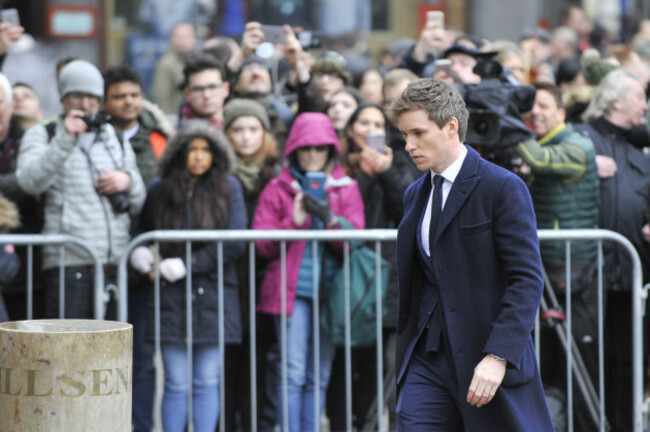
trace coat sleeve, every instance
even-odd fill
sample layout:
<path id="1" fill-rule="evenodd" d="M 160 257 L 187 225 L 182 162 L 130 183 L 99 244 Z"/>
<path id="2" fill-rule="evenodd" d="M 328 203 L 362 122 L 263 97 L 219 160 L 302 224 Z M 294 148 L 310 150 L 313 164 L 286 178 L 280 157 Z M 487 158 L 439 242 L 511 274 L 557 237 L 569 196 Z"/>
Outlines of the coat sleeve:
<path id="1" fill-rule="evenodd" d="M 128 140 L 123 143 L 124 155 L 125 157 L 123 170 L 129 174 L 131 181 L 127 190 L 126 191 L 130 206 L 130 212 L 131 216 L 136 216 L 140 213 L 146 198 L 146 186 L 145 186 L 139 170 L 137 166 L 135 154 L 131 145 Z"/>
<path id="2" fill-rule="evenodd" d="M 229 177 L 229 184 L 230 193 L 228 207 L 228 216 L 227 229 L 232 230 L 245 230 L 247 226 L 246 210 L 241 187 L 239 183 L 234 177 Z M 192 255 L 192 270 L 194 274 L 204 274 L 213 271 L 217 268 L 217 243 L 210 243 L 201 249 L 196 251 Z M 223 262 L 224 268 L 233 264 L 235 260 L 243 254 L 246 248 L 246 242 L 242 241 L 230 241 L 223 243 Z"/>
<path id="3" fill-rule="evenodd" d="M 309 216 L 302 226 L 297 226 L 293 219 L 293 197 L 287 198 L 286 193 L 282 189 L 276 178 L 269 182 L 262 192 L 254 216 L 252 228 L 258 230 L 285 230 L 308 229 L 310 221 Z M 259 240 L 255 242 L 257 254 L 266 259 L 272 259 L 280 256 L 280 242 L 267 240 Z"/>
<path id="4" fill-rule="evenodd" d="M 55 182 L 61 169 L 75 147 L 75 138 L 64 130 L 63 126 L 58 127 L 55 136 L 49 142 L 47 132 L 44 126 L 38 125 L 27 130 L 22 139 L 17 161 L 16 178 L 19 186 L 29 194 L 38 195 L 48 190 Z"/>
<path id="5" fill-rule="evenodd" d="M 526 185 L 518 178 L 512 175 L 507 177 L 496 197 L 492 225 L 496 252 L 501 265 L 507 286 L 502 296 L 500 312 L 493 323 L 488 339 L 483 349 L 484 354 L 492 353 L 505 358 L 511 364 L 518 368 L 532 331 L 543 288 L 542 267 L 534 211 Z"/>
<path id="6" fill-rule="evenodd" d="M 380 182 L 385 193 L 385 202 L 386 210 L 396 224 L 400 222 L 403 216 L 403 206 L 402 204 L 405 191 L 412 182 L 406 166 L 407 161 L 404 160 L 405 154 L 401 152 L 395 152 L 391 166 L 387 171 L 378 175 Z"/>
<path id="7" fill-rule="evenodd" d="M 586 173 L 588 160 L 586 152 L 577 143 L 567 142 L 549 146 L 540 145 L 539 142 L 533 139 L 529 139 L 521 143 L 514 147 L 516 152 L 531 168 L 535 173 L 573 181 L 578 181 Z"/>

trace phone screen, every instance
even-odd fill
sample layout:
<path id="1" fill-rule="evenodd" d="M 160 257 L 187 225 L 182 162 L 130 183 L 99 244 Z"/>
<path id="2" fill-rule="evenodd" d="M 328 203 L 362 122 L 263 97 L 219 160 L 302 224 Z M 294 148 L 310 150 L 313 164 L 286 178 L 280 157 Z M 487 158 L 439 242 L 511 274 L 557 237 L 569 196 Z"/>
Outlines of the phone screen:
<path id="1" fill-rule="evenodd" d="M 19 27 L 20 25 L 19 15 L 17 9 L 8 9 L 0 11 L 0 22 L 8 22 L 10 23 L 12 27 Z"/>
<path id="2" fill-rule="evenodd" d="M 372 148 L 385 155 L 386 138 L 386 134 L 383 132 L 370 132 L 368 135 L 368 145 Z"/>
<path id="3" fill-rule="evenodd" d="M 304 192 L 309 194 L 316 198 L 321 199 L 325 199 L 325 188 L 326 174 L 323 172 L 307 172 L 304 179 L 302 186 Z"/>
<path id="4" fill-rule="evenodd" d="M 445 13 L 441 11 L 427 11 L 426 13 L 427 23 L 431 25 L 433 25 L 434 24 L 444 28 L 444 23 Z"/>
<path id="5" fill-rule="evenodd" d="M 286 36 L 284 28 L 280 26 L 270 25 L 261 25 L 261 29 L 264 34 L 264 41 L 274 44 L 284 44 L 285 40 L 285 36 Z"/>

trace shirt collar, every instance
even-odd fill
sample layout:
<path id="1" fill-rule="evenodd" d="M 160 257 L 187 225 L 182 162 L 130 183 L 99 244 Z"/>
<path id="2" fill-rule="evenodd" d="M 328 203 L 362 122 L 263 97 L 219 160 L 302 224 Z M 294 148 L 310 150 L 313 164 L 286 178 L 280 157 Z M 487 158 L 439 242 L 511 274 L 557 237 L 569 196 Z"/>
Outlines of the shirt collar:
<path id="1" fill-rule="evenodd" d="M 464 144 L 462 147 L 461 153 L 458 158 L 443 171 L 440 175 L 446 180 L 452 183 L 452 185 L 459 173 L 465 158 L 467 154 L 467 149 Z M 431 169 L 431 181 L 433 187 L 433 181 L 436 174 Z"/>

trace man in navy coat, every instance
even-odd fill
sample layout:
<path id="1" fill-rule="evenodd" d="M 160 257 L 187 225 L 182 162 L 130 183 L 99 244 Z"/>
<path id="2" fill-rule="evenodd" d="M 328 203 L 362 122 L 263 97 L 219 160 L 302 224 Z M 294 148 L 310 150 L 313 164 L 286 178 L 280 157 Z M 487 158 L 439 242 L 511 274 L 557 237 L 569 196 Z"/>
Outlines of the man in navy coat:
<path id="1" fill-rule="evenodd" d="M 426 78 L 413 81 L 389 110 L 406 140 L 406 149 L 419 169 L 429 171 L 405 191 L 404 216 L 398 230 L 397 259 L 399 286 L 399 307 L 396 362 L 398 395 L 397 408 L 398 429 L 402 431 L 554 431 L 540 380 L 531 334 L 543 287 L 541 262 L 533 207 L 526 185 L 512 173 L 484 160 L 472 149 L 463 144 L 467 127 L 468 112 L 460 95 L 453 87 L 439 80 Z"/>

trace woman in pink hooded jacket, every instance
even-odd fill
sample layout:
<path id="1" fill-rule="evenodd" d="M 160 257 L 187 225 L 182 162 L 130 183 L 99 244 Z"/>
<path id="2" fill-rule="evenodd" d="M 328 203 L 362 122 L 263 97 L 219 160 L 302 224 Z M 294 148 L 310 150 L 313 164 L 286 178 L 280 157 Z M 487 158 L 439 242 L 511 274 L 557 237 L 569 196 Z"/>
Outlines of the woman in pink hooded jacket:
<path id="1" fill-rule="evenodd" d="M 364 205 L 357 183 L 345 174 L 340 164 L 341 152 L 337 136 L 329 119 L 325 114 L 308 112 L 297 116 L 291 129 L 284 152 L 285 166 L 280 174 L 264 188 L 254 218 L 253 229 L 284 229 L 289 230 L 312 229 L 364 229 Z M 326 247 L 319 243 L 317 257 L 312 256 L 311 242 L 297 241 L 287 243 L 286 268 L 287 359 L 289 431 L 314 430 L 314 423 L 320 419 L 314 416 L 314 394 L 318 389 L 321 413 L 329 378 L 334 349 L 326 332 L 320 331 L 320 326 L 313 322 L 312 303 L 320 288 L 325 289 L 341 267 L 342 242 L 330 242 Z M 262 312 L 276 315 L 276 329 L 280 340 L 281 288 L 281 274 L 280 243 L 275 241 L 256 241 L 257 254 L 269 261 L 266 274 L 261 287 L 258 309 Z M 319 354 L 320 360 L 319 382 L 315 383 L 313 348 L 313 338 L 316 331 L 320 334 Z M 322 286 L 313 286 L 314 271 L 318 272 L 318 281 L 328 281 Z M 326 275 L 320 277 L 320 269 L 325 269 Z M 279 400 L 283 401 L 280 387 Z"/>

